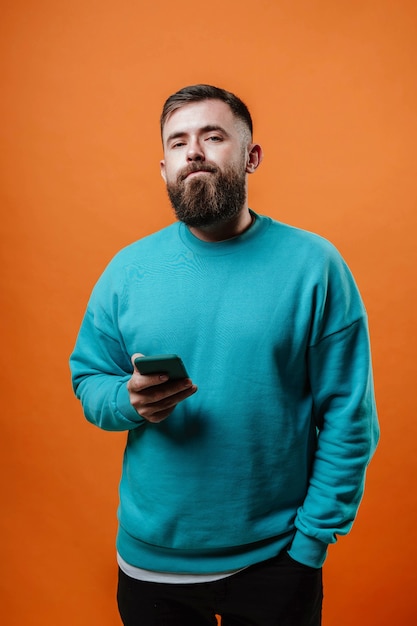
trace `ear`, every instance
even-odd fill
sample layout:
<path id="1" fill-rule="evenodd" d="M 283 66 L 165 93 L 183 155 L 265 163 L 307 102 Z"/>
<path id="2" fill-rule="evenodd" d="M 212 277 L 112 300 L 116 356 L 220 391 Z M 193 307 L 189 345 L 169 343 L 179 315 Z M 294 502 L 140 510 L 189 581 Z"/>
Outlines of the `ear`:
<path id="1" fill-rule="evenodd" d="M 166 182 L 165 162 L 164 160 L 161 160 L 160 163 L 160 171 L 161 175 L 165 182 Z"/>
<path id="2" fill-rule="evenodd" d="M 249 144 L 248 154 L 246 168 L 246 173 L 254 173 L 262 161 L 263 157 L 263 152 L 261 146 L 258 144 Z"/>

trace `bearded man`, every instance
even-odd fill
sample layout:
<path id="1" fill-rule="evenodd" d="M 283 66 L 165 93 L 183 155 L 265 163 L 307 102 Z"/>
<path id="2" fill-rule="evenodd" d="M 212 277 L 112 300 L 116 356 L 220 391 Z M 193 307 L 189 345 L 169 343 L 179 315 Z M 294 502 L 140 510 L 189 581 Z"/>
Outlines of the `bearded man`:
<path id="1" fill-rule="evenodd" d="M 321 237 L 277 222 L 248 208 L 247 179 L 262 162 L 262 147 L 253 141 L 252 119 L 246 105 L 232 93 L 210 85 L 193 85 L 169 96 L 162 111 L 161 126 L 164 156 L 160 167 L 178 222 L 123 249 L 109 265 L 93 290 L 71 360 L 74 389 L 87 419 L 103 429 L 128 432 L 121 479 L 117 555 L 119 568 L 118 607 L 125 626 L 214 626 L 220 614 L 223 626 L 320 626 L 322 603 L 322 568 L 329 544 L 350 530 L 363 493 L 365 472 L 378 438 L 366 312 L 351 273 L 335 248 Z M 140 355 L 180 354 L 192 378 L 170 378 L 166 373 L 140 374 L 134 362 Z"/>

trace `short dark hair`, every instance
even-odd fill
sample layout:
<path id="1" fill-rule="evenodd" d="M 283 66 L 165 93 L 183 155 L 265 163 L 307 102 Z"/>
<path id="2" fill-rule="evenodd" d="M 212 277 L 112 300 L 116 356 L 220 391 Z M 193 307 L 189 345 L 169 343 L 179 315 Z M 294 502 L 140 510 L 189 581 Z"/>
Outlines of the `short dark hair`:
<path id="1" fill-rule="evenodd" d="M 198 84 L 185 87 L 175 93 L 168 98 L 164 104 L 160 120 L 161 134 L 162 135 L 164 126 L 169 116 L 176 110 L 189 103 L 212 99 L 221 100 L 227 104 L 237 118 L 243 121 L 248 128 L 252 138 L 253 130 L 253 122 L 249 110 L 243 101 L 232 93 L 221 88 L 205 84 Z"/>

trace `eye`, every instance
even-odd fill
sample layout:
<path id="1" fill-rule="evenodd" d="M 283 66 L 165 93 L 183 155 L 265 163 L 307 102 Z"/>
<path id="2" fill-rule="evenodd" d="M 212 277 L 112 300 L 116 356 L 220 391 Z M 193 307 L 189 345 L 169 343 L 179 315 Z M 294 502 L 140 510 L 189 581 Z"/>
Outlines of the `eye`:
<path id="1" fill-rule="evenodd" d="M 175 143 L 171 144 L 171 149 L 173 149 L 181 147 L 186 143 L 182 141 L 176 141 Z"/>
<path id="2" fill-rule="evenodd" d="M 214 135 L 212 136 L 210 136 L 206 139 L 209 141 L 216 142 L 220 142 L 222 141 L 222 137 Z"/>

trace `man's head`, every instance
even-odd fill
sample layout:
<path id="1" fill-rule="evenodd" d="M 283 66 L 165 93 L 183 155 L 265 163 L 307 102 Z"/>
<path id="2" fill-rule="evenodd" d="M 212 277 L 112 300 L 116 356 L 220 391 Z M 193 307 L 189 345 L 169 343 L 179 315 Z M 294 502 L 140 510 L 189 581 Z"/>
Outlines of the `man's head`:
<path id="1" fill-rule="evenodd" d="M 161 128 L 164 153 L 164 158 L 161 162 L 161 173 L 167 185 L 168 194 L 178 219 L 191 227 L 202 228 L 229 222 L 247 210 L 247 174 L 255 171 L 262 157 L 260 146 L 252 143 L 252 120 L 246 105 L 238 98 L 225 90 L 206 85 L 197 85 L 187 87 L 172 95 L 165 103 L 161 117 Z"/>

